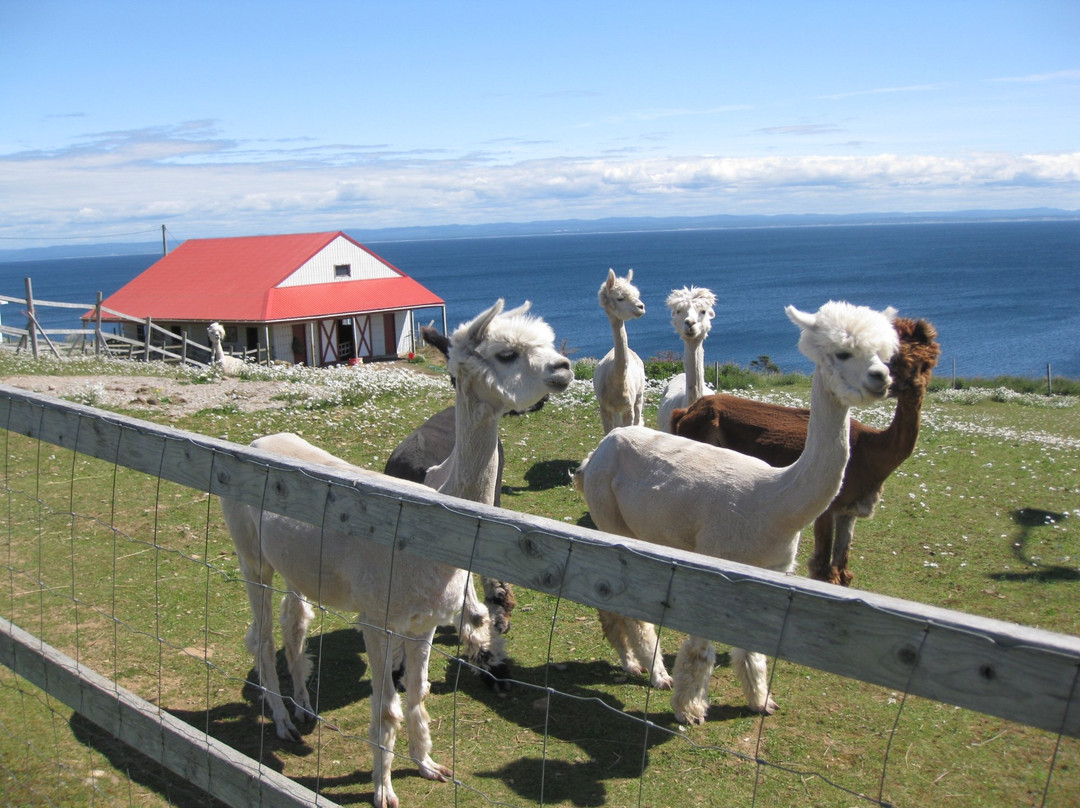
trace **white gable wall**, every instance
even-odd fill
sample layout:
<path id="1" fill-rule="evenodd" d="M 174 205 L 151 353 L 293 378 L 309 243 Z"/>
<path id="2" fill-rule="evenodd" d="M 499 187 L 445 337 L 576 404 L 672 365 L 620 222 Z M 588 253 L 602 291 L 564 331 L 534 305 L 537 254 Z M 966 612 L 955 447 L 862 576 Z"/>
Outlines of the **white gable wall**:
<path id="1" fill-rule="evenodd" d="M 366 251 L 342 236 L 338 236 L 308 261 L 281 282 L 277 288 L 286 287 L 330 283 L 337 281 L 362 280 L 399 277 L 390 267 Z M 351 268 L 351 274 L 344 278 L 335 278 L 335 265 L 348 264 Z"/>

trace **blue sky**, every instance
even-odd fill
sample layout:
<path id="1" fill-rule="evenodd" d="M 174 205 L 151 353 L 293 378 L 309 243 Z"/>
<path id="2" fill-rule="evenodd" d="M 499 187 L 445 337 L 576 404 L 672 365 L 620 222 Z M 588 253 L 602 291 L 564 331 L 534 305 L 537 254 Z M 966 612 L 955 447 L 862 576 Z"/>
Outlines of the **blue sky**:
<path id="1" fill-rule="evenodd" d="M 1080 2 L 998 2 L 586 2 L 209 2 L 0 0 L 0 247 L 36 246 L 167 228 L 178 238 L 442 224 L 636 216 L 1006 209 L 1043 206 L 1080 210 Z"/>

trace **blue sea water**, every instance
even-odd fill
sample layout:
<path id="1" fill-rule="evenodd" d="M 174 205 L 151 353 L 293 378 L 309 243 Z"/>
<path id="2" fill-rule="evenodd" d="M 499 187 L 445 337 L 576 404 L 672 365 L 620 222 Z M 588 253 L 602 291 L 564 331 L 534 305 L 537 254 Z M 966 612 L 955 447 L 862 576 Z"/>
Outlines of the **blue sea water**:
<path id="1" fill-rule="evenodd" d="M 957 223 L 687 230 L 370 242 L 367 246 L 444 299 L 451 329 L 503 296 L 510 307 L 526 300 L 554 327 L 558 343 L 574 357 L 601 357 L 611 346 L 611 329 L 595 295 L 610 266 L 621 276 L 630 267 L 648 310 L 642 319 L 628 323 L 629 346 L 644 358 L 673 353 L 681 357 L 682 344 L 672 329 L 664 300 L 671 289 L 687 285 L 705 286 L 717 294 L 716 318 L 705 345 L 706 361 L 745 365 L 765 354 L 784 371 L 810 371 L 810 364 L 796 350 L 798 332 L 782 311 L 788 303 L 810 311 L 832 298 L 883 308 L 891 304 L 905 316 L 924 318 L 936 325 L 943 351 L 938 373 L 966 377 L 1008 375 L 1041 377 L 1050 363 L 1054 375 L 1080 379 L 1080 221 L 1017 221 Z M 99 290 L 108 296 L 160 257 L 152 255 L 0 263 L 0 295 L 23 298 L 25 277 L 32 277 L 35 298 L 92 304 Z M 44 309 L 45 327 L 75 327 L 77 310 Z M 23 326 L 19 303 L 0 307 L 2 320 Z M 438 313 L 423 312 L 425 322 Z"/>

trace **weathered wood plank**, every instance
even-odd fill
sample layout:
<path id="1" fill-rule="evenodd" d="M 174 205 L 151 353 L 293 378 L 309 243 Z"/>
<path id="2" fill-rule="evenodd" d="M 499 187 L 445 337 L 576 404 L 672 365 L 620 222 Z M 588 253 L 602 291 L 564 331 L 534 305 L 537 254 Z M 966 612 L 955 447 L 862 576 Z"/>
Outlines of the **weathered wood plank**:
<path id="1" fill-rule="evenodd" d="M 317 804 L 331 807 L 334 803 L 255 761 L 189 725 L 63 654 L 4 619 L 0 617 L 0 662 L 28 681 L 47 692 L 98 726 L 226 804 L 240 808 L 262 805 L 307 807 Z"/>
<path id="2" fill-rule="evenodd" d="M 1080 668 L 1080 638 L 1054 633 L 848 589 L 592 531 L 542 518 L 446 497 L 431 490 L 371 472 L 343 472 L 17 390 L 0 386 L 0 426 L 195 488 L 262 507 L 295 518 L 579 602 L 772 655 L 800 664 L 1080 738 L 1077 679 Z"/>

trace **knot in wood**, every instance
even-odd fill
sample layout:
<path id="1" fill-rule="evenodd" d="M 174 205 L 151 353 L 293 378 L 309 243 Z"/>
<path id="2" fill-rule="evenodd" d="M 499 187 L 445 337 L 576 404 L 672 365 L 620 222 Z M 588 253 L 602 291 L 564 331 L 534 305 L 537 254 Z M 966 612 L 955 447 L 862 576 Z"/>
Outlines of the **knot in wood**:
<path id="1" fill-rule="evenodd" d="M 916 664 L 918 657 L 917 649 L 909 645 L 901 648 L 896 652 L 897 660 L 903 665 L 907 667 L 912 667 Z"/>
<path id="2" fill-rule="evenodd" d="M 529 557 L 539 557 L 541 554 L 540 550 L 536 543 L 533 539 L 526 535 L 521 537 L 519 540 L 519 547 L 522 553 Z"/>

